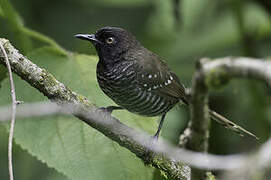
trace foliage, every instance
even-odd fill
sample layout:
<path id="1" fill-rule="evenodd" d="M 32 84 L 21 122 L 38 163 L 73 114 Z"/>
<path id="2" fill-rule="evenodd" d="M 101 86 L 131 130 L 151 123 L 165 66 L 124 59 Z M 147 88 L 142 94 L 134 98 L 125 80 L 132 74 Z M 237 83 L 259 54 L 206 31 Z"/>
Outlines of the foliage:
<path id="1" fill-rule="evenodd" d="M 35 63 L 51 72 L 58 79 L 73 90 L 86 96 L 99 106 L 113 105 L 112 101 L 105 96 L 98 87 L 95 76 L 97 57 L 88 55 L 68 52 L 95 53 L 94 48 L 88 44 L 74 39 L 73 34 L 84 32 L 94 32 L 97 28 L 107 25 L 121 26 L 133 32 L 144 45 L 164 58 L 185 84 L 189 87 L 196 59 L 204 56 L 211 57 L 251 55 L 262 57 L 270 56 L 271 23 L 269 13 L 256 1 L 239 1 L 223 0 L 219 1 L 185 0 L 181 1 L 181 23 L 178 27 L 174 22 L 172 1 L 159 0 L 155 1 L 95 0 L 80 0 L 76 1 L 64 0 L 52 2 L 43 0 L 16 1 L 12 0 L 0 0 L 0 36 L 8 39 Z M 161 172 L 155 172 L 152 178 L 153 169 L 145 166 L 141 161 L 132 154 L 94 130 L 73 118 L 55 116 L 36 119 L 17 120 L 15 127 L 15 142 L 21 146 L 14 151 L 19 152 L 14 158 L 15 172 L 20 179 L 32 179 L 29 175 L 24 177 L 18 169 L 24 168 L 25 164 L 19 164 L 19 157 L 24 153 L 25 158 L 30 160 L 28 172 L 37 170 L 36 162 L 20 149 L 22 148 L 42 162 L 62 173 L 71 179 L 157 179 Z M 253 131 L 264 140 L 270 135 L 271 123 L 268 119 L 270 103 L 265 86 L 251 81 L 233 81 L 225 88 L 211 95 L 211 106 L 234 121 Z M 210 151 L 216 153 L 230 153 L 246 151 L 257 144 L 247 139 L 241 139 L 221 127 L 214 125 L 210 141 Z M 168 116 L 162 135 L 176 144 L 188 118 L 186 109 L 181 108 L 173 110 Z M 156 118 L 147 118 L 138 116 L 124 111 L 113 113 L 130 126 L 152 134 L 157 126 Z M 15 78 L 15 86 L 18 100 L 28 102 L 38 101 L 47 99 L 19 78 Z M 10 104 L 9 85 L 5 75 L 4 69 L 0 64 L 0 105 Z M 65 179 L 65 177 L 42 167 L 44 179 Z M 0 161 L 6 157 L 6 145 L 0 144 Z M 3 132 L 4 128 L 0 128 L 0 142 L 5 142 L 6 137 Z M 6 180 L 7 172 L 5 165 L 0 171 Z"/>

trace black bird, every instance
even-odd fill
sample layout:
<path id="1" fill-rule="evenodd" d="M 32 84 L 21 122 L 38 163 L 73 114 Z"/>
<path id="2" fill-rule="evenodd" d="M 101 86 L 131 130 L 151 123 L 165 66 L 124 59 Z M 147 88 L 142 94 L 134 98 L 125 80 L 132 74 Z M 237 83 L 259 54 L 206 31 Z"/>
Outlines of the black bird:
<path id="1" fill-rule="evenodd" d="M 188 96 L 185 92 L 185 88 L 175 73 L 171 71 L 167 65 L 162 61 L 160 57 L 142 46 L 131 33 L 121 28 L 113 27 L 105 27 L 100 29 L 94 34 L 78 34 L 74 36 L 78 38 L 89 41 L 93 43 L 98 53 L 99 59 L 96 72 L 99 85 L 103 92 L 113 100 L 120 107 L 114 106 L 110 106 L 106 108 L 109 112 L 118 109 L 126 109 L 131 112 L 144 116 L 161 116 L 161 118 L 158 129 L 154 137 L 158 138 L 165 117 L 167 112 L 180 102 L 187 105 L 189 105 Z M 256 136 L 230 121 L 214 112 L 215 111 L 210 111 L 210 116 L 224 126 L 229 128 L 240 134 L 247 134 L 256 137 Z"/>

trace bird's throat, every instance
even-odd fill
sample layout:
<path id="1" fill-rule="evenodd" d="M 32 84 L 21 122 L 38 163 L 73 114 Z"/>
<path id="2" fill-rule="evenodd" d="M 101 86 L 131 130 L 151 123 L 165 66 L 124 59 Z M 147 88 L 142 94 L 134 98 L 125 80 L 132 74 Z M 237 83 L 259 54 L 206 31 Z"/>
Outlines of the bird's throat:
<path id="1" fill-rule="evenodd" d="M 114 61 L 108 59 L 100 58 L 99 59 L 97 66 L 97 70 L 101 71 L 102 72 L 110 72 L 112 69 L 114 65 Z"/>

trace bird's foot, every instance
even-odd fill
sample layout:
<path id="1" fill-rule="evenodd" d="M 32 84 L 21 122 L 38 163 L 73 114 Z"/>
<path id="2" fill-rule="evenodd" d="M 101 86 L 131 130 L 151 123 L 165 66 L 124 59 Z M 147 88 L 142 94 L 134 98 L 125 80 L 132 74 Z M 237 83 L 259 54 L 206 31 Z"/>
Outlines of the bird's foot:
<path id="1" fill-rule="evenodd" d="M 100 107 L 99 109 L 106 112 L 110 114 L 115 110 L 119 110 L 124 108 L 116 106 L 115 106 L 109 106 L 105 107 Z"/>
<path id="2" fill-rule="evenodd" d="M 153 141 L 158 141 L 159 135 L 160 132 L 156 132 L 156 134 L 152 136 Z"/>

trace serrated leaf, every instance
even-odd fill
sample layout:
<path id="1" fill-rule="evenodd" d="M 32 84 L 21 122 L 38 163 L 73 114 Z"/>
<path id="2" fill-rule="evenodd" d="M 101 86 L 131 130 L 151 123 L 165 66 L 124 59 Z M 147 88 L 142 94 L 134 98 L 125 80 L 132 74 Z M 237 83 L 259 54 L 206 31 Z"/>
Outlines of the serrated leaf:
<path id="1" fill-rule="evenodd" d="M 147 180 L 152 178 L 153 169 L 144 165 L 136 156 L 126 149 L 121 147 L 116 143 L 110 140 L 99 132 L 73 117 L 54 116 L 50 117 L 46 117 L 21 120 L 17 120 L 15 127 L 15 141 L 25 149 L 40 160 L 52 167 L 63 173 L 72 179 L 88 180 L 95 179 L 103 180 L 112 179 L 139 180 L 137 179 Z M 52 48 L 47 47 L 34 51 L 27 56 L 35 63 L 51 72 L 55 77 L 73 90 L 88 97 L 90 100 L 100 106 L 112 105 L 113 103 L 110 99 L 105 96 L 99 88 L 96 79 L 96 69 L 97 57 L 78 54 L 71 54 L 68 58 L 58 53 Z M 126 111 L 120 111 L 114 114 L 124 123 L 128 125 L 148 132 L 153 134 L 157 126 L 156 118 L 147 118 L 135 115 Z M 44 96 L 21 79 L 16 76 L 15 81 L 17 99 L 21 101 L 28 102 L 47 100 Z M 0 105 L 11 103 L 8 97 L 8 81 L 4 80 L 1 92 Z"/>

